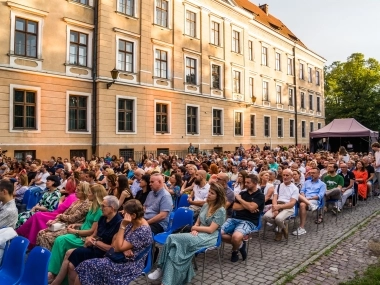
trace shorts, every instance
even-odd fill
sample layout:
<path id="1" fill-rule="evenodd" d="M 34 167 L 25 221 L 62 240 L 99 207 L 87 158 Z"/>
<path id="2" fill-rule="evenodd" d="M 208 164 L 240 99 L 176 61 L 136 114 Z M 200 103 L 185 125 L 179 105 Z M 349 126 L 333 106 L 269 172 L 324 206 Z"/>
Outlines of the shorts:
<path id="1" fill-rule="evenodd" d="M 249 221 L 232 218 L 228 218 L 224 224 L 222 225 L 221 230 L 225 233 L 231 235 L 236 231 L 242 233 L 243 235 L 247 235 L 251 233 L 252 232 L 257 230 L 257 226 L 253 224 L 253 223 Z"/>

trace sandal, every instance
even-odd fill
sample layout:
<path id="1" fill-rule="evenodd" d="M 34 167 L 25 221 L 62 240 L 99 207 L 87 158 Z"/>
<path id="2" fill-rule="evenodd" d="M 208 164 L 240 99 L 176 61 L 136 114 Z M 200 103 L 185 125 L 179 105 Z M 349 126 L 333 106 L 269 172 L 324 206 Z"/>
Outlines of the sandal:
<path id="1" fill-rule="evenodd" d="M 319 215 L 318 219 L 316 220 L 315 221 L 316 224 L 321 224 L 323 222 L 323 218 L 322 215 Z"/>

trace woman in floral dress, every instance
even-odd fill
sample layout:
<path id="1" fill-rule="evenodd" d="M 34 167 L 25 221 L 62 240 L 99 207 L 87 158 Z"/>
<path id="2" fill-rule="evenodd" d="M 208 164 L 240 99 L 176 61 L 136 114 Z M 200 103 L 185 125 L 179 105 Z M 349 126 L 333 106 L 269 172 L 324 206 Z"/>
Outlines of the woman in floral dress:
<path id="1" fill-rule="evenodd" d="M 31 217 L 38 212 L 53 212 L 57 208 L 59 201 L 61 195 L 59 190 L 57 188 L 60 184 L 60 180 L 58 176 L 52 175 L 46 178 L 46 186 L 48 190 L 43 195 L 40 201 L 29 211 L 21 213 L 18 217 L 18 221 L 16 225 L 16 229 L 22 225 Z"/>

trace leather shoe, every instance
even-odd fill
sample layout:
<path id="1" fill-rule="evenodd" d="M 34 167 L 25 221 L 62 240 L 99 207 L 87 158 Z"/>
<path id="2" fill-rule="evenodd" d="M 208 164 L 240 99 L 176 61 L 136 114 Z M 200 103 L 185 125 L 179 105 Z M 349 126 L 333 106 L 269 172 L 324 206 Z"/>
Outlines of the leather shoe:
<path id="1" fill-rule="evenodd" d="M 275 241 L 281 241 L 282 239 L 282 234 L 283 236 L 282 232 L 276 232 L 275 237 Z"/>

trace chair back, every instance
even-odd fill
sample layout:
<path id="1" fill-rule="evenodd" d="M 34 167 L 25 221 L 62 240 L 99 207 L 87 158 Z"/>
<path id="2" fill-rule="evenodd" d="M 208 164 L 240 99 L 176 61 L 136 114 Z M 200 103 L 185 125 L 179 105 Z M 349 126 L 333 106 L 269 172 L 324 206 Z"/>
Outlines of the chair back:
<path id="1" fill-rule="evenodd" d="M 170 231 L 177 229 L 186 225 L 188 225 L 192 226 L 193 224 L 193 217 L 194 213 L 191 209 L 185 208 L 178 208 L 175 212 L 172 224 Z"/>
<path id="2" fill-rule="evenodd" d="M 221 229 L 219 229 L 217 241 L 215 247 L 220 247 L 222 240 L 222 238 Z"/>
<path id="3" fill-rule="evenodd" d="M 40 200 L 43 194 L 41 193 L 44 191 L 32 191 L 34 192 L 30 192 L 30 194 L 28 200 L 27 208 L 26 208 L 28 211 L 32 209 Z"/>
<path id="4" fill-rule="evenodd" d="M 186 194 L 182 194 L 179 198 L 179 200 L 176 206 L 177 206 L 176 209 L 183 207 L 188 207 L 191 205 L 188 202 L 188 195 Z"/>
<path id="5" fill-rule="evenodd" d="M 39 246 L 35 246 L 31 251 L 28 256 L 25 267 L 25 270 L 19 285 L 47 284 L 48 282 L 47 276 L 48 272 L 48 266 L 51 254 L 50 251 L 45 248 Z"/>
<path id="6" fill-rule="evenodd" d="M 24 194 L 22 202 L 23 205 L 27 205 L 29 200 L 30 194 L 30 190 L 27 190 Z"/>
<path id="7" fill-rule="evenodd" d="M 233 187 L 233 183 L 234 185 L 235 181 L 228 181 L 227 183 L 228 187 L 232 189 Z"/>
<path id="8" fill-rule="evenodd" d="M 24 271 L 24 263 L 25 255 L 27 248 L 29 244 L 29 240 L 20 236 L 18 236 L 11 240 L 9 247 L 6 251 L 3 257 L 2 268 L 1 266 L 0 276 L 4 276 L 16 281 L 15 284 L 19 284 L 18 283 Z"/>
<path id="9" fill-rule="evenodd" d="M 147 274 L 151 271 L 153 258 L 152 257 L 153 253 L 152 252 L 152 245 L 150 245 L 149 248 L 148 254 L 145 262 L 145 266 L 143 270 L 143 273 Z"/>
<path id="10" fill-rule="evenodd" d="M 299 208 L 299 204 L 297 201 L 294 206 L 294 215 L 293 213 L 294 217 L 296 217 L 298 216 Z"/>

